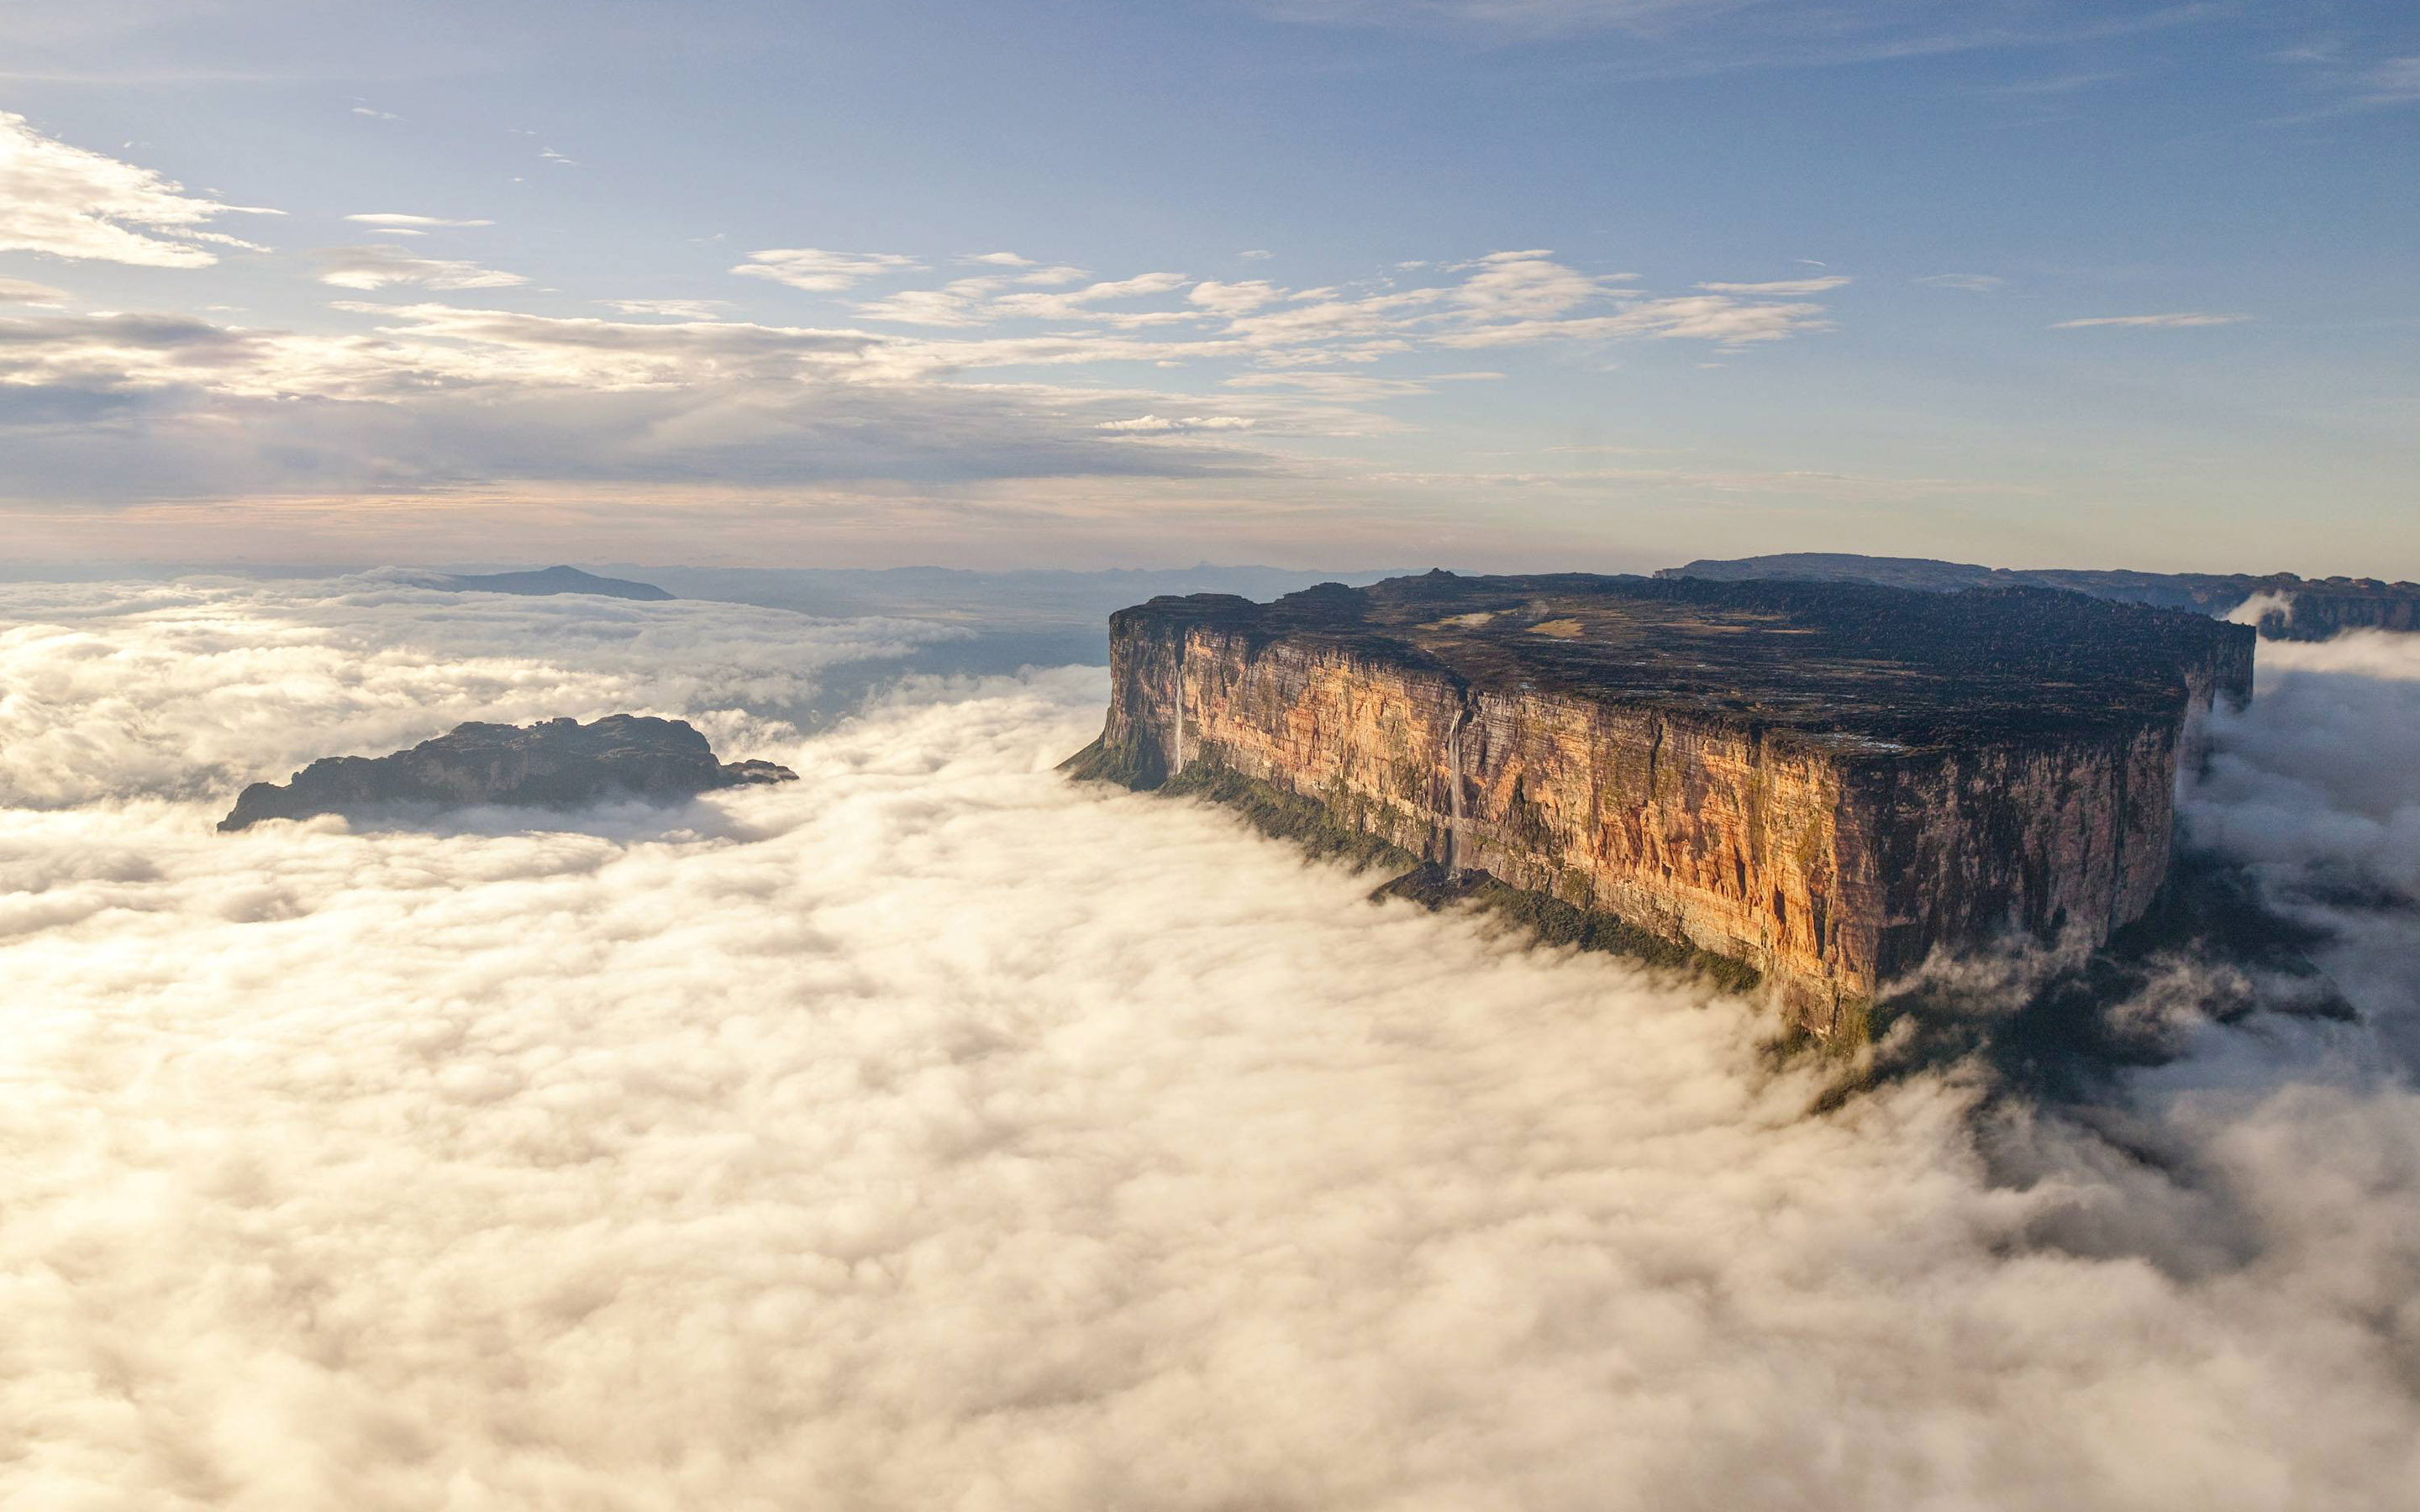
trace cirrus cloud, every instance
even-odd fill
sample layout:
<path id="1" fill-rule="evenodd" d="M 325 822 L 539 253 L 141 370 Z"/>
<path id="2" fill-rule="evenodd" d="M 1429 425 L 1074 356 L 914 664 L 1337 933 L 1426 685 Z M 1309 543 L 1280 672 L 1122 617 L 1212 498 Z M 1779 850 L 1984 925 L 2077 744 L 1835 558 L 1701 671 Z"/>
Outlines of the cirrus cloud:
<path id="1" fill-rule="evenodd" d="M 2167 313 L 2084 317 L 2055 322 L 2047 329 L 2061 330 L 2102 327 L 2164 329 L 2196 328 L 2242 323 L 2253 318 L 2247 315 L 2195 312 Z"/>

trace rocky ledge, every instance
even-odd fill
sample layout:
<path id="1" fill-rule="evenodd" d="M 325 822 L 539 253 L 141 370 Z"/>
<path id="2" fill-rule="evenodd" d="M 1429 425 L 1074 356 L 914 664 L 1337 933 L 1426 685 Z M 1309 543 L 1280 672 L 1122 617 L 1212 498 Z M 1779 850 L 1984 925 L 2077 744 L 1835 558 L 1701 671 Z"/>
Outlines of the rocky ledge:
<path id="1" fill-rule="evenodd" d="M 1222 594 L 1157 599 L 1112 616 L 1112 701 L 1102 738 L 1066 764 L 1073 774 L 1229 800 L 1332 851 L 1435 868 L 1446 891 L 1466 890 L 1475 873 L 1578 921 L 1562 933 L 1670 945 L 1665 958 L 1717 957 L 1762 976 L 1810 1033 L 1856 1040 L 1879 985 L 1928 957 L 2015 933 L 2101 941 L 2148 910 L 2167 874 L 2178 762 L 2214 698 L 2248 696 L 2255 640 L 2252 627 L 2025 586 L 1942 594 L 1855 584 L 1555 576 L 1476 579 L 1436 572 L 1356 589 L 1327 584 L 1264 605 Z"/>
<path id="2" fill-rule="evenodd" d="M 622 795 L 670 801 L 718 789 L 797 779 L 789 769 L 764 761 L 720 763 L 704 735 L 685 721 L 615 714 L 583 725 L 566 717 L 524 727 L 472 722 L 413 748 L 380 758 L 335 757 L 315 761 L 285 784 L 255 783 L 245 789 L 219 830 L 240 830 L 265 820 L 355 813 L 384 805 L 430 804 L 452 807 L 482 803 L 566 810 Z"/>

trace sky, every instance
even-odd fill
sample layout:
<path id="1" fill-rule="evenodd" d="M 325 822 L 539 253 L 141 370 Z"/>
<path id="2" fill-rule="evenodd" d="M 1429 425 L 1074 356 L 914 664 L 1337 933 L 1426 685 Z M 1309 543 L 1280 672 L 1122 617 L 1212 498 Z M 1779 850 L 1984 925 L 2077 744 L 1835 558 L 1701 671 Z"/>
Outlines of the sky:
<path id="1" fill-rule="evenodd" d="M 2402 1512 L 2420 1471 L 2420 768 L 2376 755 L 2420 742 L 2420 638 L 2372 633 L 2262 647 L 2257 697 L 2214 720 L 2211 765 L 2183 794 L 2186 833 L 2257 878 L 2269 904 L 2326 932 L 2318 958 L 2361 1021 L 2281 1012 L 2304 988 L 2185 951 L 2109 1011 L 2153 1057 L 2084 1102 L 1999 1096 L 1974 1062 L 1902 1075 L 1815 1112 L 1837 1063 L 1771 1054 L 1772 1014 L 1612 957 L 1529 948 L 1467 912 L 1426 913 L 1199 804 L 1064 781 L 1054 764 L 1099 731 L 1105 669 L 906 680 L 813 734 L 792 718 L 847 661 L 903 662 L 933 625 L 802 617 L 747 605 L 450 594 L 388 570 L 332 579 L 0 584 L 0 979 L 11 986 L 0 1066 L 0 1504 L 172 1512 L 366 1509 L 908 1507 L 1707 1510 L 1885 1506 Z M 725 757 L 779 760 L 798 782 L 548 815 L 489 808 L 212 830 L 240 788 L 330 752 L 391 750 L 457 722 L 613 712 L 688 717 Z M 1991 1013 L 2041 964 L 2020 953 L 1965 960 L 1960 1002 Z"/>
<path id="2" fill-rule="evenodd" d="M 1834 548 L 2044 565 L 2420 577 L 2420 309 L 2410 257 L 2419 241 L 2420 16 L 2393 1 L 1406 0 L 646 5 L 26 0 L 11 7 L 0 92 L 0 561 L 1170 566 L 1204 559 L 1295 566 L 1637 570 L 1699 557 Z"/>

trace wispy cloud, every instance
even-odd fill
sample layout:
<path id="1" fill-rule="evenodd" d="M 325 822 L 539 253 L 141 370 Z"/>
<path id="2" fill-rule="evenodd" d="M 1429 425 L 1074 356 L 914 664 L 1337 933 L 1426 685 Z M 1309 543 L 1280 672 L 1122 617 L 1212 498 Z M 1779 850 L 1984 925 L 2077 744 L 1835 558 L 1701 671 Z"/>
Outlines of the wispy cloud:
<path id="1" fill-rule="evenodd" d="M 716 320 L 731 307 L 728 301 L 706 299 L 626 299 L 602 301 L 598 302 L 620 313 L 630 315 L 661 316 L 693 320 Z"/>
<path id="2" fill-rule="evenodd" d="M 65 143 L 35 130 L 23 116 L 0 111 L 0 251 L 31 251 L 61 256 L 161 268 L 198 268 L 217 262 L 212 246 L 262 251 L 256 244 L 202 227 L 228 214 L 283 214 L 276 210 L 231 205 L 185 193 L 182 186 L 154 171 Z"/>
<path id="3" fill-rule="evenodd" d="M 2374 106 L 2386 106 L 2420 102 L 2420 55 L 2388 58 L 2366 70 L 2363 77 L 2359 99 L 2363 103 Z"/>
<path id="4" fill-rule="evenodd" d="M 1259 8 L 1278 19 L 1317 24 L 1445 29 L 1516 40 L 1606 36 L 1621 40 L 1616 67 L 1631 75 L 1703 73 L 1735 69 L 1843 65 L 1982 51 L 2039 49 L 2150 33 L 2224 18 L 2233 8 L 2212 2 L 2082 4 L 2070 0 L 1976 0 L 1951 7 L 1922 0 L 1259 0 Z"/>
<path id="5" fill-rule="evenodd" d="M 2004 286 L 2006 280 L 1996 275 L 1952 272 L 1917 277 L 1915 282 L 1920 285 L 1976 293 L 1991 293 Z"/>
<path id="6" fill-rule="evenodd" d="M 0 277 L 0 302 L 41 306 L 53 306 L 65 302 L 69 297 L 65 291 L 45 285 L 20 279 Z"/>
<path id="7" fill-rule="evenodd" d="M 495 223 L 489 219 L 453 219 L 396 212 L 351 213 L 343 218 L 349 222 L 392 229 L 404 228 L 461 228 L 492 226 Z"/>
<path id="8" fill-rule="evenodd" d="M 1842 275 L 1828 275 L 1816 278 L 1752 283 L 1704 282 L 1693 285 L 1698 289 L 1714 293 L 1755 296 L 1804 296 L 1826 292 L 1852 284 L 1853 278 Z"/>
<path id="9" fill-rule="evenodd" d="M 1133 435 L 1170 435 L 1192 432 L 1242 430 L 1250 428 L 1256 422 L 1250 417 L 1229 415 L 1189 416 L 1164 416 L 1147 414 L 1133 418 L 1100 422 L 1095 428 L 1104 431 Z"/>
<path id="10" fill-rule="evenodd" d="M 749 253 L 749 260 L 730 270 L 738 275 L 764 279 L 811 292 L 843 291 L 877 275 L 922 270 L 926 266 L 908 256 L 887 254 L 846 253 L 813 248 L 776 248 Z"/>
<path id="11" fill-rule="evenodd" d="M 2248 315 L 2195 312 L 2166 313 L 2083 317 L 2055 322 L 2047 329 L 2059 330 L 2102 327 L 2155 328 L 2187 328 L 2219 326 L 2244 322 L 2253 318 Z"/>
<path id="12" fill-rule="evenodd" d="M 522 275 L 489 269 L 469 261 L 416 257 L 401 248 L 374 244 L 325 249 L 316 254 L 321 264 L 320 282 L 335 286 L 365 291 L 392 285 L 416 285 L 438 290 L 460 290 L 521 285 L 530 281 Z"/>

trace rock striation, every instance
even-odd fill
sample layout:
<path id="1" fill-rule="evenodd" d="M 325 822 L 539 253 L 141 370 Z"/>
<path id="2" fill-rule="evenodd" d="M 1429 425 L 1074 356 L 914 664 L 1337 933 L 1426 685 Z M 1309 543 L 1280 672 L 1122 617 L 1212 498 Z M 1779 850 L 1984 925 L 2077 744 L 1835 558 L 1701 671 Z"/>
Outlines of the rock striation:
<path id="1" fill-rule="evenodd" d="M 2146 911 L 2166 877 L 2179 761 L 2214 698 L 2249 696 L 2252 628 L 2024 586 L 1941 594 L 1853 584 L 1553 576 L 1471 579 L 1437 572 L 1357 589 L 1326 584 L 1265 604 L 1213 594 L 1156 599 L 1111 617 L 1112 697 L 1102 737 L 1066 764 L 1079 778 L 1315 804 L 1326 823 L 1459 875 L 1475 874 L 1756 969 L 1806 1027 L 1822 1036 L 1859 1036 L 1875 989 L 1938 949 L 1976 945 L 2009 932 L 2102 940 Z"/>
<path id="2" fill-rule="evenodd" d="M 1689 577 L 1727 580 L 1782 579 L 1816 581 L 1861 581 L 1935 592 L 2024 584 L 2064 590 L 2100 598 L 2240 619 L 2256 625 L 2263 640 L 2321 640 L 2349 629 L 2420 630 L 2420 583 L 2337 577 L 2315 580 L 2286 573 L 2265 575 L 2162 574 L 2124 570 L 2006 569 L 1925 559 L 1874 557 L 1843 553 L 1786 553 L 1740 559 L 1702 560 L 1657 572 L 1657 578 Z"/>
<path id="3" fill-rule="evenodd" d="M 705 735 L 684 721 L 615 714 L 583 725 L 566 717 L 524 727 L 473 722 L 461 724 L 449 733 L 382 758 L 337 757 L 317 760 L 285 784 L 255 783 L 245 788 L 218 829 L 240 830 L 265 820 L 357 813 L 385 806 L 495 804 L 567 810 L 619 796 L 676 800 L 717 789 L 797 779 L 795 772 L 764 761 L 718 762 Z"/>

